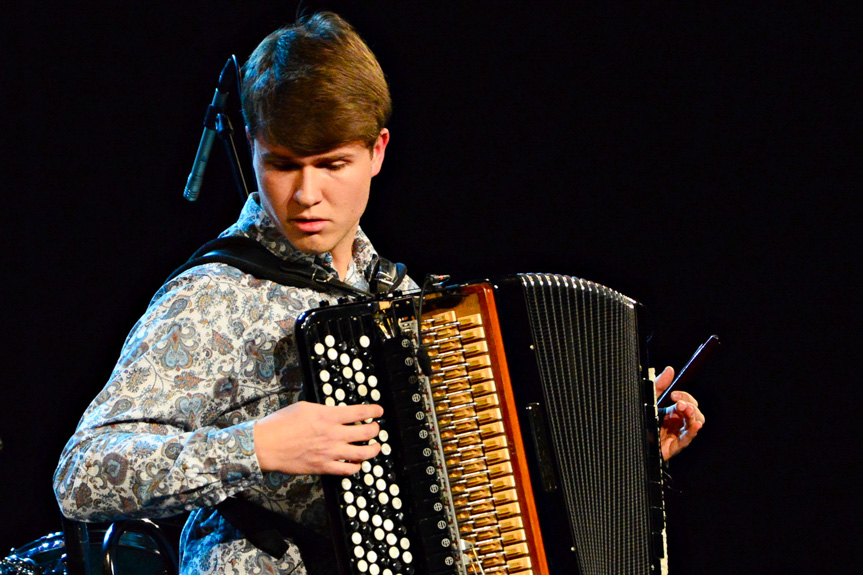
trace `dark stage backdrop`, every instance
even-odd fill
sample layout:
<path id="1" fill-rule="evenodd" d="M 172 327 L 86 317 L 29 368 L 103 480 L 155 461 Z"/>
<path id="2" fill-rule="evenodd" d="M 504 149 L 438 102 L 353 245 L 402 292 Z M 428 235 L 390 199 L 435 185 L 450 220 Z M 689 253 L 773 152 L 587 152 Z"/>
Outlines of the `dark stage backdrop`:
<path id="1" fill-rule="evenodd" d="M 382 254 L 406 262 L 414 275 L 445 272 L 463 280 L 507 272 L 544 271 L 577 275 L 610 285 L 645 303 L 652 312 L 655 335 L 651 349 L 653 364 L 680 366 L 710 332 L 722 336 L 723 353 L 707 374 L 692 386 L 708 418 L 696 445 L 672 462 L 668 499 L 671 567 L 678 574 L 777 573 L 849 573 L 857 562 L 860 516 L 858 507 L 859 409 L 859 246 L 861 138 L 854 124 L 860 121 L 861 46 L 854 12 L 836 7 L 801 10 L 782 6 L 582 6 L 553 2 L 305 2 L 306 9 L 333 8 L 354 23 L 378 55 L 391 83 L 395 104 L 390 148 L 363 225 Z M 239 206 L 222 149 L 215 149 L 198 204 L 188 204 L 181 196 L 219 72 L 232 52 L 242 61 L 265 34 L 293 17 L 296 2 L 216 2 L 37 3 L 3 10 L 2 156 L 4 278 L 3 289 L 3 408 L 0 417 L 0 554 L 60 527 L 51 487 L 53 465 L 84 408 L 105 383 L 126 334 L 166 275 L 195 248 L 231 223 Z"/>

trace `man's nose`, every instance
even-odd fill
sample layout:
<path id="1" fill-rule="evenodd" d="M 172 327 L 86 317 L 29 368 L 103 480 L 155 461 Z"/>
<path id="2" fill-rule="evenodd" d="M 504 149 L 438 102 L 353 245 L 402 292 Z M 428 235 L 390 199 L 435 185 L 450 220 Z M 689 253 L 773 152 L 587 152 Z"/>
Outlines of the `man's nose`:
<path id="1" fill-rule="evenodd" d="M 314 167 L 305 167 L 300 170 L 293 197 L 295 202 L 303 206 L 309 207 L 321 202 L 322 198 L 320 177 L 316 172 Z"/>

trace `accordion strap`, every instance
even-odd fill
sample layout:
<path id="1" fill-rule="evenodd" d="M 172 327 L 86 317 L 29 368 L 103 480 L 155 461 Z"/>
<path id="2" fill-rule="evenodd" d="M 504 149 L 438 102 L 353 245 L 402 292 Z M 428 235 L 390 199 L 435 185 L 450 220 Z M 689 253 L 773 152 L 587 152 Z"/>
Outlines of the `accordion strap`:
<path id="1" fill-rule="evenodd" d="M 284 538 L 290 538 L 298 547 L 304 564 L 309 575 L 330 575 L 335 572 L 333 562 L 335 553 L 332 541 L 308 528 L 284 516 L 243 499 L 230 497 L 215 507 L 226 521 L 238 530 L 256 547 L 277 559 L 281 558 L 289 548 Z"/>
<path id="2" fill-rule="evenodd" d="M 339 280 L 336 274 L 314 264 L 299 264 L 283 260 L 253 239 L 240 236 L 229 236 L 209 241 L 196 251 L 187 262 L 175 270 L 166 281 L 169 281 L 190 268 L 209 263 L 224 263 L 256 277 L 284 285 L 308 288 L 328 292 L 336 291 L 348 296 L 367 297 L 371 294 Z"/>

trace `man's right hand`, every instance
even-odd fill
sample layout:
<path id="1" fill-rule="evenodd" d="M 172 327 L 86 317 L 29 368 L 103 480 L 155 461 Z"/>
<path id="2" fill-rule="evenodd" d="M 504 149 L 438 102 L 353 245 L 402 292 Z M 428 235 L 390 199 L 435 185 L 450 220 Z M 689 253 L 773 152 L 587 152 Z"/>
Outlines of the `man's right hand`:
<path id="1" fill-rule="evenodd" d="M 261 469 L 265 471 L 277 471 L 288 474 L 315 474 L 350 475 L 360 471 L 360 462 L 378 455 L 381 444 L 353 445 L 357 442 L 366 442 L 379 434 L 379 426 L 376 422 L 366 423 L 360 422 L 383 416 L 383 409 L 377 405 L 328 406 L 305 402 L 298 402 L 275 412 L 257 421 L 254 427 L 255 450 Z"/>

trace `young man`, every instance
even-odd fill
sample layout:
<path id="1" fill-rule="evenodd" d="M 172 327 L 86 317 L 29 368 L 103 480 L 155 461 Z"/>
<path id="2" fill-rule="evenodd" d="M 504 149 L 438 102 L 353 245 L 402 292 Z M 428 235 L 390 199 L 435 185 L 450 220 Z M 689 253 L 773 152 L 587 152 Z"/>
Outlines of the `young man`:
<path id="1" fill-rule="evenodd" d="M 378 424 L 362 422 L 383 415 L 379 405 L 331 407 L 297 401 L 303 385 L 292 331 L 298 315 L 323 300 L 335 302 L 341 294 L 285 286 L 252 277 L 222 263 L 195 266 L 163 286 L 127 339 L 109 383 L 89 407 L 63 453 L 55 478 L 55 491 L 65 516 L 89 522 L 131 517 L 163 517 L 191 511 L 181 542 L 181 568 L 184 573 L 305 572 L 301 548 L 311 568 L 326 564 L 327 556 L 312 556 L 315 534 L 326 539 L 326 521 L 319 474 L 355 474 L 361 462 L 378 454 L 378 445 L 354 445 L 377 436 Z M 388 87 L 376 59 L 352 28 L 336 15 L 325 13 L 308 17 L 265 38 L 244 68 L 243 106 L 259 191 L 248 200 L 237 222 L 222 235 L 250 237 L 286 261 L 321 266 L 355 287 L 366 288 L 376 253 L 359 226 L 373 177 L 380 171 L 390 137 L 386 125 L 391 107 Z M 664 451 L 667 457 L 690 441 L 704 420 L 689 396 L 667 420 Z M 262 522 L 280 532 L 275 550 L 251 532 Z M 250 524 L 225 505 L 226 500 L 263 513 Z M 670 372 L 659 380 L 667 386 Z"/>

